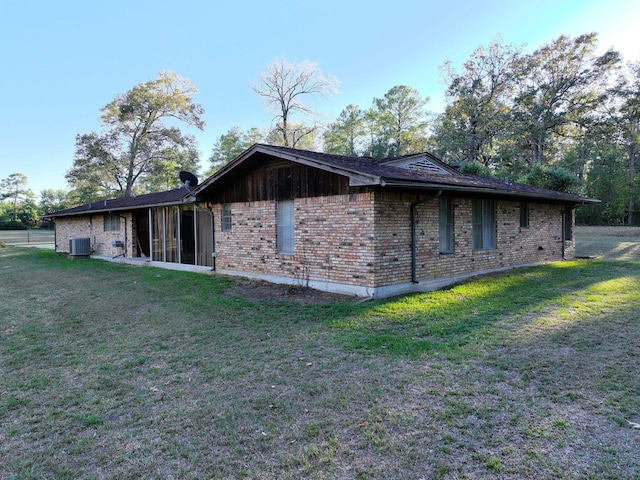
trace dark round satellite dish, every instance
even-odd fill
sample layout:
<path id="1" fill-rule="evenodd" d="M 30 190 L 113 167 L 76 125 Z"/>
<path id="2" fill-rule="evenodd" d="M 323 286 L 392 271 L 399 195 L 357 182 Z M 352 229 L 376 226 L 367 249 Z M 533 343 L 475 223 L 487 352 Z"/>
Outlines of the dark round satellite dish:
<path id="1" fill-rule="evenodd" d="M 198 185 L 198 180 L 196 176 L 192 173 L 186 171 L 182 171 L 179 173 L 179 177 L 181 181 L 181 182 L 191 187 L 194 187 Z"/>

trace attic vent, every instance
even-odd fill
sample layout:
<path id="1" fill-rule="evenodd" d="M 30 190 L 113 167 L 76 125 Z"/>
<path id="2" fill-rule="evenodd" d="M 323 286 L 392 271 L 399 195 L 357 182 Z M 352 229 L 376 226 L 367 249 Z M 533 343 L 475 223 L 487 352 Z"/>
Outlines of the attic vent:
<path id="1" fill-rule="evenodd" d="M 414 161 L 405 163 L 397 166 L 411 170 L 414 170 L 426 173 L 442 175 L 451 175 L 451 173 L 445 169 L 438 165 L 427 159 L 422 159 Z"/>
<path id="2" fill-rule="evenodd" d="M 73 257 L 88 256 L 91 254 L 90 238 L 71 238 L 70 241 L 69 256 Z"/>

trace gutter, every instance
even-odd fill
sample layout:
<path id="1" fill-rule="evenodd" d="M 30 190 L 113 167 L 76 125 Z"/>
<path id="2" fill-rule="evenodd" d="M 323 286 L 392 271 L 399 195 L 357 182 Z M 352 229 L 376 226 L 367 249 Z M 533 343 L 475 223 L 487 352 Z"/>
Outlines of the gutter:
<path id="1" fill-rule="evenodd" d="M 427 197 L 412 203 L 410 207 L 411 215 L 411 271 L 412 283 L 419 283 L 417 276 L 417 233 L 416 229 L 417 219 L 417 208 L 418 206 L 442 195 L 442 190 L 438 190 L 436 194 Z"/>
<path id="2" fill-rule="evenodd" d="M 93 209 L 89 208 L 84 210 L 67 213 L 62 212 L 60 213 L 54 213 L 42 216 L 41 218 L 54 219 L 54 218 L 80 216 L 90 214 L 112 213 L 113 212 L 138 210 L 150 208 L 188 204 L 195 204 L 195 197 L 188 198 L 186 196 L 176 201 L 160 202 L 155 203 L 115 207 L 111 207 L 107 206 Z M 72 207 L 76 209 L 80 207 Z"/>
<path id="3" fill-rule="evenodd" d="M 602 202 L 599 200 L 576 196 L 569 194 L 563 194 L 560 196 L 549 195 L 542 192 L 538 193 L 521 191 L 509 189 L 503 189 L 488 187 L 475 187 L 436 183 L 418 183 L 407 181 L 396 181 L 382 178 L 380 186 L 422 190 L 427 189 L 436 189 L 445 190 L 448 192 L 461 192 L 467 194 L 471 193 L 476 194 L 510 197 L 525 198 L 544 200 L 550 202 L 556 202 L 578 204 L 597 204 Z"/>

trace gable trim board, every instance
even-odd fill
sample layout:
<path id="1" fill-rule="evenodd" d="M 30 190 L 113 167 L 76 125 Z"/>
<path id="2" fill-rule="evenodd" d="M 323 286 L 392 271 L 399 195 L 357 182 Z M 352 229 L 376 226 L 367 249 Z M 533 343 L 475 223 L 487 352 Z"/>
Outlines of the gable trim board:
<path id="1" fill-rule="evenodd" d="M 591 199 L 493 179 L 466 175 L 429 154 L 420 154 L 388 159 L 349 157 L 258 144 L 251 147 L 190 192 L 172 191 L 80 207 L 52 214 L 61 233 L 74 220 L 117 210 L 131 219 L 130 240 L 136 242 L 135 211 L 182 206 L 205 208 L 213 215 L 212 242 L 213 268 L 216 272 L 360 296 L 388 296 L 407 292 L 432 290 L 476 275 L 573 257 L 575 243 L 565 235 L 573 226 L 573 209 L 577 204 L 598 202 Z M 486 236 L 492 248 L 473 250 L 473 216 L 474 202 L 493 199 L 494 216 L 484 228 L 496 228 Z M 285 253 L 279 253 L 277 206 L 283 200 L 292 201 L 293 211 L 288 213 L 294 224 L 281 231 L 290 236 Z M 446 224 L 453 239 L 453 251 L 440 253 L 440 227 Z M 452 213 L 446 223 L 440 220 L 439 198 L 450 199 Z M 527 208 L 529 226 L 521 226 L 522 204 Z M 131 256 L 138 255 L 132 243 Z M 223 207 L 226 211 L 223 229 Z"/>

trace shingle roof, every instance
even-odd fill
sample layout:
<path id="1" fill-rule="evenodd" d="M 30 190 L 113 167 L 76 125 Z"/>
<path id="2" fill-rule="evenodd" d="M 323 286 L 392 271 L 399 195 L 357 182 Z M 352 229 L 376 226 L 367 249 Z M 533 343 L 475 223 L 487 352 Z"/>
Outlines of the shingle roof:
<path id="1" fill-rule="evenodd" d="M 417 154 L 391 158 L 377 159 L 370 157 L 354 157 L 330 154 L 270 145 L 255 144 L 194 189 L 195 196 L 209 188 L 214 188 L 217 182 L 258 153 L 309 165 L 348 176 L 352 185 L 408 189 L 417 191 L 438 190 L 471 194 L 479 194 L 541 199 L 572 203 L 595 203 L 599 201 L 579 196 L 486 177 L 473 176 L 459 172 L 429 153 Z M 181 188 L 172 190 L 141 195 L 100 201 L 52 213 L 43 217 L 49 218 L 115 211 L 129 210 L 164 205 L 173 205 L 195 200 L 190 193 Z M 399 165 L 414 162 L 428 162 L 434 167 L 430 170 L 410 169 Z"/>
<path id="2" fill-rule="evenodd" d="M 196 194 L 214 186 L 221 179 L 245 162 L 249 162 L 256 152 L 336 172 L 350 177 L 350 185 L 392 187 L 415 190 L 438 190 L 479 194 L 541 199 L 572 203 L 595 203 L 599 201 L 579 196 L 492 178 L 470 175 L 460 172 L 429 153 L 414 154 L 391 158 L 377 159 L 369 157 L 354 157 L 322 153 L 277 146 L 256 144 L 241 154 L 211 177 L 200 184 L 195 190 Z M 399 165 L 413 163 L 432 163 L 432 169 L 411 169 Z"/>
<path id="3" fill-rule="evenodd" d="M 97 213 L 114 211 L 129 210 L 154 206 L 176 204 L 182 203 L 189 197 L 189 193 L 182 188 L 171 190 L 129 197 L 123 197 L 114 199 L 98 201 L 45 215 L 44 218 L 49 218 L 79 215 L 90 213 Z"/>

